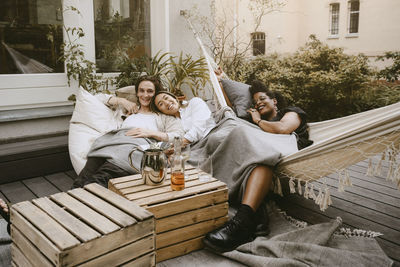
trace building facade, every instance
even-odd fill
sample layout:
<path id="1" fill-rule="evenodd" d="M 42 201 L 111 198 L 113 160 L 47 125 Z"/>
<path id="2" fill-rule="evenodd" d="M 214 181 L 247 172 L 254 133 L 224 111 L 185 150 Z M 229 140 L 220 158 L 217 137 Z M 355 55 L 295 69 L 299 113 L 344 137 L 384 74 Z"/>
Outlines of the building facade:
<path id="1" fill-rule="evenodd" d="M 232 26 L 237 21 L 237 43 L 247 43 L 252 40 L 252 48 L 248 54 L 256 55 L 263 51 L 268 52 L 292 53 L 305 43 L 311 34 L 316 35 L 318 39 L 332 47 L 343 47 L 345 52 L 351 54 L 362 53 L 371 58 L 371 63 L 375 63 L 373 59 L 387 51 L 400 51 L 400 1 L 396 0 L 273 0 L 267 1 L 275 6 L 263 18 L 256 32 L 253 31 L 255 23 L 253 16 L 254 11 L 248 8 L 252 1 L 246 0 L 225 1 L 224 8 L 217 9 L 224 10 L 224 14 L 230 14 L 228 19 L 233 21 L 228 25 Z M 248 38 L 244 41 L 238 38 Z"/>

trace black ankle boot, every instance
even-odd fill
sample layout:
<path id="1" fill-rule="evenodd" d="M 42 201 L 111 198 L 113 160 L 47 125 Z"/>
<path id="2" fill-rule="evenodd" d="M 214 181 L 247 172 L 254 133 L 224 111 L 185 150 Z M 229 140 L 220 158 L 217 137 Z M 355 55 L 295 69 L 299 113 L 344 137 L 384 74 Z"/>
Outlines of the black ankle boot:
<path id="1" fill-rule="evenodd" d="M 255 215 L 256 219 L 256 224 L 257 222 L 255 233 L 256 236 L 265 236 L 269 234 L 270 233 L 269 224 L 269 218 L 267 208 L 266 206 L 262 204 L 257 210 Z"/>
<path id="2" fill-rule="evenodd" d="M 248 206 L 242 204 L 233 218 L 229 220 L 226 224 L 219 228 L 213 231 L 208 233 L 205 237 L 203 241 L 206 246 L 218 252 L 225 252 L 233 250 L 240 245 L 254 240 L 255 236 L 254 234 L 256 226 L 255 221 L 255 214 L 253 210 Z"/>

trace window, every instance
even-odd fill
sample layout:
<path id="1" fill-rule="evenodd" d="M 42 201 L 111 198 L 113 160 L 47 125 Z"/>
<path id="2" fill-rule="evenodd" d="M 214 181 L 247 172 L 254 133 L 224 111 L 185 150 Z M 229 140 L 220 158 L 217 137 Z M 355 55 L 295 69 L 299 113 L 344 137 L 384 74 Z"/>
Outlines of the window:
<path id="1" fill-rule="evenodd" d="M 333 3 L 335 4 L 330 4 L 330 25 L 329 34 L 332 36 L 338 35 L 339 33 L 339 18 L 340 4 L 338 3 Z"/>
<path id="2" fill-rule="evenodd" d="M 63 41 L 63 36 L 62 27 L 63 23 L 62 18 L 62 4 L 61 0 L 2 0 L 0 3 L 0 74 L 19 74 L 60 72 L 64 73 L 64 64 L 57 59 L 61 56 L 60 47 Z"/>
<path id="3" fill-rule="evenodd" d="M 120 60 L 122 58 L 131 60 L 134 58 L 140 58 L 146 55 L 150 55 L 150 0 L 94 0 L 95 30 L 95 44 L 96 62 L 99 72 L 115 72 L 119 71 L 115 65 L 116 59 Z"/>
<path id="4" fill-rule="evenodd" d="M 265 54 L 265 33 L 261 32 L 254 32 L 256 33 L 252 33 L 253 54 L 254 56 L 261 55 Z"/>
<path id="5" fill-rule="evenodd" d="M 348 29 L 348 33 L 351 34 L 357 34 L 359 31 L 359 21 L 360 5 L 359 1 L 350 1 L 349 4 L 349 12 Z"/>

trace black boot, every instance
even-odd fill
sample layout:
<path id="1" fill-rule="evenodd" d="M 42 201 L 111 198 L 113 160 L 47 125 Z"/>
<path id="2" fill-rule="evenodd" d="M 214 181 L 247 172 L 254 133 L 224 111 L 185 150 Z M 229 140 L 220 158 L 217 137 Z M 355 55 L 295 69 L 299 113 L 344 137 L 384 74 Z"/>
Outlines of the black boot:
<path id="1" fill-rule="evenodd" d="M 234 250 L 238 246 L 251 241 L 254 240 L 255 236 L 254 234 L 256 226 L 255 219 L 255 212 L 248 206 L 242 204 L 239 208 L 235 216 L 231 219 L 223 226 L 213 231 L 208 233 L 205 237 L 203 241 L 206 246 L 218 252 L 225 252 Z"/>
<path id="2" fill-rule="evenodd" d="M 269 218 L 267 208 L 265 204 L 264 205 L 264 201 L 257 210 L 255 215 L 256 217 L 256 221 L 257 223 L 255 233 L 256 236 L 265 236 L 269 234 L 270 233 L 269 224 Z"/>

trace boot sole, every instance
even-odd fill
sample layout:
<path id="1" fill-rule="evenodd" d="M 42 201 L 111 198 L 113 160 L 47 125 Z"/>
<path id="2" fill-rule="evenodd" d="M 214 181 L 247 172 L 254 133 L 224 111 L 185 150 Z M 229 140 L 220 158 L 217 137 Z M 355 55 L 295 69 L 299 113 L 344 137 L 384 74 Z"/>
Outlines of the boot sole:
<path id="1" fill-rule="evenodd" d="M 222 253 L 229 252 L 234 250 L 238 247 L 244 244 L 251 242 L 255 239 L 255 238 L 256 237 L 252 238 L 243 243 L 238 245 L 231 248 L 224 248 L 217 246 L 207 239 L 205 237 L 203 240 L 204 245 L 205 243 L 205 247 L 214 252 Z"/>

